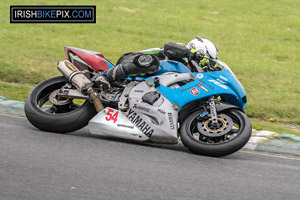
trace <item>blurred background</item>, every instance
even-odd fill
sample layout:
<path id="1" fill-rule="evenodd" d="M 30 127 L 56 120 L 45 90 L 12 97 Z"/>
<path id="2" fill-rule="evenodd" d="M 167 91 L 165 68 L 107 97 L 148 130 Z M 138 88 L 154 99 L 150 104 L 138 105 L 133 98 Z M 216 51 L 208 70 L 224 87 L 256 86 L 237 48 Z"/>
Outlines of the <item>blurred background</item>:
<path id="1" fill-rule="evenodd" d="M 101 52 L 114 64 L 123 53 L 154 47 L 161 47 L 168 42 L 180 42 L 186 44 L 196 36 L 204 36 L 216 44 L 219 49 L 219 59 L 228 64 L 243 85 L 247 93 L 248 101 L 245 112 L 251 119 L 254 128 L 274 131 L 280 133 L 292 133 L 300 136 L 300 55 L 300 0 L 249 0 L 245 1 L 223 0 L 171 0 L 154 0 L 140 1 L 136 0 L 66 1 L 57 0 L 41 1 L 33 0 L 29 1 L 21 0 L 16 1 L 0 0 L 0 95 L 11 99 L 24 101 L 27 95 L 36 84 L 48 78 L 60 75 L 56 68 L 57 60 L 65 60 L 64 46 L 71 46 Z M 10 24 L 10 5 L 96 5 L 97 24 Z"/>

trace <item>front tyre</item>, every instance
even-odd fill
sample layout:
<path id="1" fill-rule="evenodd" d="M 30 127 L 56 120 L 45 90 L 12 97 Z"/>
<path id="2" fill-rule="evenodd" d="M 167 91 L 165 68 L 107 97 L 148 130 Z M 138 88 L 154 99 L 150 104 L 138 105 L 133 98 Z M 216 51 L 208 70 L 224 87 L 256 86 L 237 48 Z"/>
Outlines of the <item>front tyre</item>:
<path id="1" fill-rule="evenodd" d="M 247 143 L 250 138 L 252 131 L 251 123 L 246 115 L 241 111 L 237 109 L 228 109 L 218 113 L 218 120 L 219 126 L 217 127 L 213 126 L 209 118 L 202 116 L 203 110 L 199 110 L 191 114 L 183 123 L 181 127 L 180 132 L 181 139 L 184 145 L 192 152 L 196 154 L 215 157 L 225 156 L 233 153 L 239 150 Z"/>
<path id="2" fill-rule="evenodd" d="M 46 80 L 37 85 L 30 93 L 27 98 L 25 102 L 25 113 L 28 120 L 36 127 L 44 131 L 59 133 L 66 133 L 70 132 L 75 131 L 87 125 L 89 121 L 96 113 L 94 106 L 88 101 L 81 102 L 77 100 L 71 99 L 60 99 L 55 95 L 57 90 L 58 90 L 68 83 L 67 79 L 62 76 L 51 78 Z M 58 105 L 58 103 L 53 103 L 54 101 L 59 103 L 62 105 Z"/>

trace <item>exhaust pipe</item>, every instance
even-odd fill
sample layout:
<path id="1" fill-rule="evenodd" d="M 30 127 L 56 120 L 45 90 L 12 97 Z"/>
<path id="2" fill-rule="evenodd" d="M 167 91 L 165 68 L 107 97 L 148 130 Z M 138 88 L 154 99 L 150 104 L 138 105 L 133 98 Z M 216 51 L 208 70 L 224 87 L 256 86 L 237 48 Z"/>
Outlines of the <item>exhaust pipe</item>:
<path id="1" fill-rule="evenodd" d="M 99 112 L 104 109 L 104 107 L 100 99 L 98 92 L 97 92 L 92 88 L 93 84 L 87 77 L 70 62 L 67 60 L 63 61 L 59 61 L 57 67 L 60 72 L 69 80 L 69 82 L 73 84 L 76 88 L 78 90 L 83 94 L 88 95 L 95 107 L 97 112 Z"/>

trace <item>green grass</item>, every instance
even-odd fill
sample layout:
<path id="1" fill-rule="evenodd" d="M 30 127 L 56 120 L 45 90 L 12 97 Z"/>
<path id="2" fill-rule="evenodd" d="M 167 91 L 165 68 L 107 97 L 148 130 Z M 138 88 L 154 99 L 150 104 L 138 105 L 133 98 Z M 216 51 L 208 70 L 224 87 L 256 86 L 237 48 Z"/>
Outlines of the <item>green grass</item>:
<path id="1" fill-rule="evenodd" d="M 284 133 L 293 134 L 299 136 L 300 136 L 300 127 L 298 126 L 285 124 L 277 122 L 271 121 L 265 121 L 260 119 L 252 118 L 251 117 L 251 122 L 254 129 L 259 130 L 265 130 L 272 131 L 278 133 Z"/>
<path id="2" fill-rule="evenodd" d="M 5 96 L 6 98 L 20 101 L 24 101 L 29 93 L 33 87 L 33 85 L 23 84 L 9 83 L 0 81 L 0 92 L 1 90 L 0 96 Z"/>
<path id="3" fill-rule="evenodd" d="M 244 86 L 247 93 L 248 101 L 246 112 L 252 119 L 254 127 L 265 129 L 264 127 L 280 132 L 288 132 L 290 128 L 277 124 L 291 124 L 300 125 L 300 67 L 299 63 L 300 59 L 300 0 L 252 0 L 244 1 L 222 0 L 188 0 L 184 1 L 178 0 L 169 1 L 163 0 L 142 1 L 132 0 L 117 0 L 85 1 L 84 5 L 97 5 L 97 24 L 9 24 L 9 5 L 28 5 L 28 1 L 5 1 L 1 0 L 0 8 L 0 95 L 19 100 L 23 100 L 32 86 L 47 78 L 59 75 L 56 66 L 57 61 L 65 58 L 63 46 L 73 46 L 102 52 L 109 59 L 114 63 L 124 52 L 135 51 L 151 47 L 160 47 L 170 41 L 187 43 L 197 35 L 204 36 L 214 42 L 219 47 L 219 58 L 230 66 Z M 61 1 L 55 0 L 45 1 L 31 0 L 30 5 L 83 5 L 82 1 L 77 0 L 69 1 Z"/>

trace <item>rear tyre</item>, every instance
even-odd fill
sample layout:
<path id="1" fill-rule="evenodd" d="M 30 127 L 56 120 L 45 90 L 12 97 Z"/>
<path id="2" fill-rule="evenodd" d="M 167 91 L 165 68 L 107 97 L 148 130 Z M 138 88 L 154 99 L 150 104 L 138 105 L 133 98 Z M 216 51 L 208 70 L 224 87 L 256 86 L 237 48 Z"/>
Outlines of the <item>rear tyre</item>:
<path id="1" fill-rule="evenodd" d="M 36 127 L 44 131 L 59 133 L 66 133 L 70 132 L 75 131 L 82 128 L 87 125 L 89 121 L 96 113 L 94 106 L 89 101 L 85 101 L 82 103 L 74 103 L 74 99 L 56 99 L 62 103 L 62 105 L 55 105 L 49 101 L 49 97 L 55 100 L 55 91 L 59 89 L 63 86 L 68 82 L 66 78 L 62 76 L 58 77 L 51 78 L 42 82 L 35 87 L 30 93 L 27 98 L 25 102 L 25 113 L 28 120 Z"/>
<path id="2" fill-rule="evenodd" d="M 252 131 L 251 123 L 246 115 L 241 111 L 237 109 L 228 109 L 218 113 L 218 119 L 221 125 L 217 128 L 210 128 L 210 118 L 200 117 L 204 110 L 200 110 L 193 113 L 184 121 L 181 127 L 180 132 L 181 139 L 184 145 L 192 152 L 196 154 L 215 157 L 225 156 L 233 153 L 239 150 L 247 143 L 250 138 Z"/>

